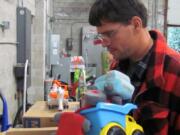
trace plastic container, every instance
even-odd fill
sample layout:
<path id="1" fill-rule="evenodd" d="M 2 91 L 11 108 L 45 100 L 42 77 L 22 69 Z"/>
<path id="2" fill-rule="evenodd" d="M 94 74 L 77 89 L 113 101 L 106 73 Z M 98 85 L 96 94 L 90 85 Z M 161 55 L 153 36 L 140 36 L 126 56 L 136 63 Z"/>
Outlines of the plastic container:
<path id="1" fill-rule="evenodd" d="M 103 103 L 101 102 L 97 104 L 96 107 L 84 110 L 83 110 L 79 113 L 84 116 L 89 120 L 90 120 L 91 124 L 91 128 L 87 135 L 99 135 L 101 131 L 101 129 L 107 125 L 108 123 L 113 122 L 120 124 L 124 129 L 125 127 L 125 115 L 129 113 L 132 109 L 136 109 L 137 107 L 136 105 L 129 103 L 128 103 L 124 105 L 120 105 L 109 103 Z"/>

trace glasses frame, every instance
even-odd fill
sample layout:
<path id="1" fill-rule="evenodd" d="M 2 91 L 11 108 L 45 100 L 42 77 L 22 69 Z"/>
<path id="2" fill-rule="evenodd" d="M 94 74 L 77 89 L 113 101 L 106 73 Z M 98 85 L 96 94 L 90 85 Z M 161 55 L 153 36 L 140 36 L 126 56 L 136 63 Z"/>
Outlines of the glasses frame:
<path id="1" fill-rule="evenodd" d="M 102 33 L 97 34 L 96 38 L 99 39 L 111 39 L 112 38 L 118 33 L 119 29 L 121 26 L 118 26 L 116 29 L 107 31 Z"/>

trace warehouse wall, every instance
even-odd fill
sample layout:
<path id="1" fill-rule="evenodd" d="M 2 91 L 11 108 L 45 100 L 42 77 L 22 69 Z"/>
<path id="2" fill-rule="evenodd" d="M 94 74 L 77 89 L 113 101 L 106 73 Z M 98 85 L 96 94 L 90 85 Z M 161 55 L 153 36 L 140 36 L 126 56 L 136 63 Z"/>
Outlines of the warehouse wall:
<path id="1" fill-rule="evenodd" d="M 84 26 L 89 25 L 88 22 L 88 15 L 90 7 L 94 0 L 60 0 L 62 1 L 57 0 L 53 0 L 53 33 L 58 34 L 60 34 L 61 40 L 61 50 L 65 49 L 66 41 L 67 38 L 73 38 L 73 50 L 69 53 L 73 56 L 76 55 L 80 55 L 81 45 L 81 27 Z M 148 27 L 149 29 L 153 28 L 157 28 L 161 30 L 160 31 L 164 32 L 164 8 L 165 0 L 143 0 L 143 1 L 148 9 L 149 15 L 149 20 Z"/>
<path id="2" fill-rule="evenodd" d="M 148 23 L 148 28 L 151 29 L 159 29 L 160 31 L 164 33 L 164 23 L 165 7 L 165 0 L 142 0 L 145 2 L 146 6 L 148 9 L 149 18 Z"/>
<path id="3" fill-rule="evenodd" d="M 4 30 L 4 32 L 0 27 L 0 77 L 0 88 L 7 101 L 8 105 L 9 116 L 11 123 L 14 119 L 14 117 L 18 107 L 17 101 L 16 84 L 16 83 L 13 71 L 13 67 L 17 64 L 16 59 L 16 45 L 17 47 L 16 40 L 16 7 L 19 5 L 21 5 L 20 1 L 16 0 L 0 0 L 0 23 L 2 23 L 2 21 L 8 21 L 9 23 L 9 28 Z M 31 8 L 30 10 L 34 11 L 35 10 L 33 6 L 34 4 L 35 3 L 31 0 L 26 0 L 28 1 L 27 6 Z M 0 105 L 1 108 L 0 111 L 2 111 L 2 105 Z M 23 6 L 26 6 L 26 3 L 24 3 L 25 5 Z"/>
<path id="4" fill-rule="evenodd" d="M 35 6 L 36 10 L 35 11 L 35 15 L 33 21 L 33 27 L 32 31 L 33 35 L 32 43 L 31 58 L 32 59 L 31 64 L 32 68 L 31 73 L 31 86 L 28 90 L 28 101 L 31 103 L 33 103 L 38 100 L 43 100 L 44 98 L 44 88 L 45 70 L 45 56 L 46 38 L 46 26 L 47 6 L 47 0 L 35 0 Z"/>
<path id="5" fill-rule="evenodd" d="M 13 109 L 17 107 L 17 100 L 15 99 L 16 87 L 15 79 L 13 73 L 13 67 L 16 63 L 16 3 L 17 5 L 16 1 L 11 0 L 11 1 L 0 0 L 0 23 L 3 21 L 8 21 L 10 25 L 10 27 L 9 29 L 5 29 L 3 32 L 1 28 L 0 29 L 0 88 L 3 94 L 7 100 L 10 118 L 14 116 L 14 112 L 16 112 L 16 108 L 15 110 Z"/>
<path id="6" fill-rule="evenodd" d="M 54 0 L 53 5 L 53 28 L 53 33 L 58 34 L 60 34 L 61 40 L 61 46 L 60 44 L 62 50 L 66 48 L 65 43 L 66 45 L 66 39 L 69 38 L 73 38 L 73 49 L 70 53 L 72 56 L 81 54 L 80 53 L 80 49 L 79 48 L 81 44 L 81 30 L 82 26 L 84 26 L 88 25 L 88 12 L 94 0 L 64 0 L 58 1 L 60 0 Z"/>

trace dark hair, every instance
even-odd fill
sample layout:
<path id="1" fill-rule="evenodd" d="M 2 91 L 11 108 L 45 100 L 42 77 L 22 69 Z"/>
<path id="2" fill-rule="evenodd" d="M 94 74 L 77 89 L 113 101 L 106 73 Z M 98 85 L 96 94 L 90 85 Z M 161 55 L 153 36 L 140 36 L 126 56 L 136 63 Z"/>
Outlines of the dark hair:
<path id="1" fill-rule="evenodd" d="M 102 26 L 101 21 L 105 21 L 118 22 L 125 24 L 129 24 L 129 22 L 133 16 L 137 16 L 141 18 L 142 19 L 143 27 L 146 27 L 147 25 L 147 20 L 148 16 L 147 14 L 147 10 L 143 3 L 142 3 L 138 0 L 96 0 L 94 4 L 92 6 L 90 10 L 89 19 L 89 23 L 94 26 Z"/>

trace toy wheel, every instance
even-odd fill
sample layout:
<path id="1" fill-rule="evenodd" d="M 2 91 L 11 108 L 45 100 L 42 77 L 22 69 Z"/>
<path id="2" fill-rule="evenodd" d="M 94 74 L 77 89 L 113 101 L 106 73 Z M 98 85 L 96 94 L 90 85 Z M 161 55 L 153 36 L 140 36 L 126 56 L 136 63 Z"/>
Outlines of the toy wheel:
<path id="1" fill-rule="evenodd" d="M 143 132 L 139 130 L 135 130 L 132 135 L 144 135 L 144 133 Z"/>
<path id="2" fill-rule="evenodd" d="M 69 105 L 65 105 L 64 108 L 64 109 L 68 109 L 69 107 Z"/>
<path id="3" fill-rule="evenodd" d="M 100 135 L 126 135 L 126 134 L 123 127 L 119 124 L 114 122 L 111 122 L 109 123 L 103 127 L 100 133 Z"/>
<path id="4" fill-rule="evenodd" d="M 117 126 L 112 126 L 114 127 L 111 127 L 107 133 L 107 135 L 126 135 L 124 131 L 123 132 L 123 128 L 122 130 L 121 128 Z"/>
<path id="5" fill-rule="evenodd" d="M 48 109 L 53 109 L 51 108 L 53 107 L 48 105 Z"/>
<path id="6" fill-rule="evenodd" d="M 76 101 L 76 98 L 71 96 L 70 95 L 69 101 L 73 101 L 71 102 Z"/>

